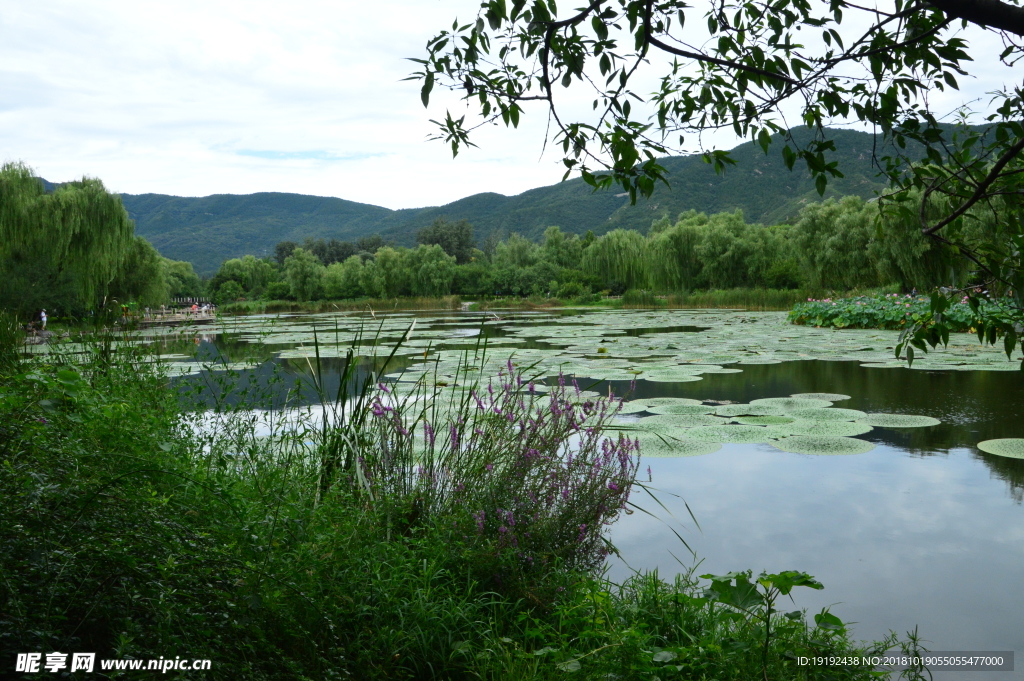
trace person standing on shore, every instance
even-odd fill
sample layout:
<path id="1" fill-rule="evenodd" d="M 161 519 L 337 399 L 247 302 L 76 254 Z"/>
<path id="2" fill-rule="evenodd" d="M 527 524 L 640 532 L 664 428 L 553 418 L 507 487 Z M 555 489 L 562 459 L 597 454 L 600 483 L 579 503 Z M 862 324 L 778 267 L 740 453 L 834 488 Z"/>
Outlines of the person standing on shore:
<path id="1" fill-rule="evenodd" d="M 41 330 L 46 330 L 47 320 L 47 314 L 45 309 L 43 309 L 40 314 L 41 326 Z"/>

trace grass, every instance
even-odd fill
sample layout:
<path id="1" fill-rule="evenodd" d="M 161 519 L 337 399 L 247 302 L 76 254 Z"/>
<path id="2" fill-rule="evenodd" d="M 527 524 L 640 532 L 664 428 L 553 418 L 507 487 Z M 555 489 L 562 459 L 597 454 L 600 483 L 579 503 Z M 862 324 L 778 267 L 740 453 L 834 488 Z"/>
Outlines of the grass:
<path id="1" fill-rule="evenodd" d="M 762 311 L 791 309 L 794 304 L 807 298 L 807 292 L 799 290 L 779 289 L 733 289 L 729 290 L 697 291 L 667 296 L 667 306 L 674 308 L 736 308 Z"/>
<path id="2" fill-rule="evenodd" d="M 575 669 L 577 678 L 830 678 L 868 679 L 866 669 L 797 668 L 793 654 L 834 655 L 859 651 L 841 621 L 827 613 L 781 617 L 771 609 L 770 590 L 757 586 L 740 601 L 730 596 L 742 579 L 703 580 L 687 574 L 668 582 L 651 572 L 617 585 L 603 578 L 604 532 L 626 505 L 637 462 L 630 441 L 604 439 L 599 426 L 615 406 L 604 400 L 577 402 L 574 386 L 554 387 L 552 405 L 536 410 L 526 378 L 511 369 L 456 399 L 426 401 L 426 386 L 403 398 L 351 355 L 341 385 L 330 394 L 318 360 L 308 376 L 327 408 L 308 411 L 264 373 L 262 383 L 232 372 L 169 385 L 159 365 L 126 338 L 93 335 L 87 356 L 52 354 L 0 372 L 0 629 L 0 657 L 6 665 L 18 652 L 95 651 L 98 658 L 212 658 L 211 679 L 560 679 Z"/>

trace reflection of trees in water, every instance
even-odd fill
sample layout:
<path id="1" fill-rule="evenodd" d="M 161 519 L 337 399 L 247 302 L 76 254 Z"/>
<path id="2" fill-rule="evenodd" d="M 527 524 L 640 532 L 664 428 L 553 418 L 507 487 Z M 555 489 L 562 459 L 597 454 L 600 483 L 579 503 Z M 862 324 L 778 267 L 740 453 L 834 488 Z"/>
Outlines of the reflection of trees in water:
<path id="1" fill-rule="evenodd" d="M 1014 459 L 992 455 L 979 451 L 978 456 L 989 468 L 993 477 L 1002 480 L 1007 483 L 1009 495 L 1019 504 L 1024 504 L 1024 460 Z"/>

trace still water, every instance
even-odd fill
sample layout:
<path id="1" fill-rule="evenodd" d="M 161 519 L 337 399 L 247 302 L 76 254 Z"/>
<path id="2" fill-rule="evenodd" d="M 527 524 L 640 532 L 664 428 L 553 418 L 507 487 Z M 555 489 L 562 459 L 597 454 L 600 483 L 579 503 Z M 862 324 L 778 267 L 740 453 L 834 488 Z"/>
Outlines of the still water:
<path id="1" fill-rule="evenodd" d="M 767 445 L 725 444 L 720 451 L 702 457 L 648 458 L 640 468 L 676 519 L 661 512 L 661 522 L 639 512 L 623 517 L 610 534 L 622 556 L 609 564 L 610 576 L 618 580 L 633 570 L 658 570 L 666 579 L 699 561 L 698 574 L 745 570 L 802 570 L 823 582 L 826 590 L 795 592 L 796 606 L 814 612 L 826 607 L 852 626 L 856 639 L 878 639 L 893 630 L 900 634 L 915 628 L 932 651 L 1024 651 L 1024 461 L 983 454 L 974 446 L 983 439 L 1024 437 L 1024 391 L 1017 372 L 863 367 L 861 362 L 808 360 L 743 366 L 740 373 L 705 374 L 700 380 L 683 383 L 636 381 L 633 397 L 676 397 L 739 402 L 811 392 L 841 393 L 852 397 L 836 406 L 864 411 L 926 415 L 943 421 L 938 427 L 901 429 L 878 428 L 860 437 L 878 445 L 869 453 L 844 456 L 811 456 L 784 452 Z M 422 325 L 444 349 L 444 341 L 483 335 L 498 343 L 513 329 L 561 326 L 557 316 L 509 316 L 480 326 L 488 317 L 457 315 L 441 318 L 432 311 Z M 699 337 L 711 327 L 688 321 L 650 326 L 635 324 L 621 335 L 655 337 L 658 332 Z M 308 370 L 308 362 L 277 356 L 299 342 L 284 338 L 261 350 L 269 363 L 297 376 Z M 234 336 L 209 333 L 201 345 L 202 353 L 236 357 L 251 344 Z M 1016 672 L 935 672 L 935 679 L 1024 679 L 1024 659 L 1019 659 Z M 542 334 L 515 347 L 538 350 L 553 346 Z M 696 554 L 696 560 L 667 527 L 679 531 Z M 616 394 L 628 393 L 630 382 L 612 381 Z M 319 322 L 314 316 L 293 319 L 307 325 Z M 327 368 L 338 372 L 341 360 L 328 360 Z M 653 510 L 654 503 L 636 496 L 633 500 Z M 682 499 L 697 518 L 699 529 L 691 520 Z M 408 366 L 414 359 L 403 357 L 396 366 Z M 605 383 L 593 388 L 606 393 Z"/>

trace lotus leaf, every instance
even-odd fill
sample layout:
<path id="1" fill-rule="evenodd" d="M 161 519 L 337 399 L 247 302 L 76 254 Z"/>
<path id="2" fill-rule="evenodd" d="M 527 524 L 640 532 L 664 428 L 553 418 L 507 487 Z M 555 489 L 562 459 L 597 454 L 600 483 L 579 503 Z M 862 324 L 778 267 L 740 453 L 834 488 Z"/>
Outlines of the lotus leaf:
<path id="1" fill-rule="evenodd" d="M 713 453 L 721 449 L 721 443 L 688 439 L 680 439 L 653 433 L 643 433 L 636 435 L 640 445 L 640 456 L 645 457 L 659 458 L 697 456 Z"/>
<path id="2" fill-rule="evenodd" d="M 781 407 L 773 405 L 745 404 L 732 404 L 728 405 L 722 405 L 714 409 L 715 413 L 720 416 L 728 416 L 732 417 L 741 416 L 780 416 L 785 415 L 785 410 Z"/>
<path id="3" fill-rule="evenodd" d="M 766 416 L 740 416 L 734 419 L 735 422 L 746 425 L 782 426 L 794 422 L 795 419 L 788 416 L 768 415 Z"/>
<path id="4" fill-rule="evenodd" d="M 698 440 L 731 443 L 740 443 L 751 444 L 768 442 L 772 435 L 766 427 L 743 425 L 727 424 L 715 426 L 702 426 L 691 428 L 680 434 L 680 437 Z"/>
<path id="5" fill-rule="evenodd" d="M 699 400 L 689 398 L 669 397 L 658 397 L 654 398 L 638 398 L 636 401 L 644 404 L 650 407 L 674 405 L 685 405 L 702 406 L 703 403 Z"/>
<path id="6" fill-rule="evenodd" d="M 637 422 L 637 427 L 649 430 L 659 430 L 685 428 L 714 425 L 726 425 L 726 420 L 709 414 L 658 414 L 656 415 L 642 418 Z"/>
<path id="7" fill-rule="evenodd" d="M 851 399 L 851 397 L 847 395 L 832 393 L 802 393 L 800 394 L 794 394 L 790 397 L 799 398 L 821 400 L 832 402 L 836 402 Z"/>
<path id="8" fill-rule="evenodd" d="M 802 454 L 819 455 L 832 455 L 861 454 L 870 451 L 875 447 L 874 443 L 850 437 L 806 436 L 793 436 L 773 442 L 772 446 L 783 451 Z"/>
<path id="9" fill-rule="evenodd" d="M 710 414 L 714 412 L 715 408 L 711 406 L 683 404 L 670 404 L 672 405 L 654 406 L 648 407 L 647 411 L 653 414 L 670 415 L 683 415 Z"/>
<path id="10" fill-rule="evenodd" d="M 983 441 L 977 444 L 978 449 L 987 453 L 1008 458 L 1024 459 L 1024 438 L 1003 438 Z"/>
<path id="11" fill-rule="evenodd" d="M 942 422 L 932 417 L 914 415 L 892 414 L 877 413 L 875 414 L 869 414 L 864 418 L 858 420 L 858 422 L 876 427 L 893 428 L 904 428 L 925 427 L 938 425 Z"/>
<path id="12" fill-rule="evenodd" d="M 796 409 L 787 414 L 801 420 L 820 421 L 852 421 L 866 417 L 867 413 L 857 410 L 838 408 L 811 408 L 809 409 Z"/>
<path id="13" fill-rule="evenodd" d="M 817 408 L 823 408 L 833 406 L 830 401 L 816 399 L 785 397 L 779 397 L 777 398 L 764 398 L 751 400 L 751 405 L 770 405 L 779 407 L 783 409 L 788 413 L 798 409 Z"/>
<path id="14" fill-rule="evenodd" d="M 776 426 L 780 431 L 784 431 L 790 435 L 849 437 L 865 434 L 872 430 L 871 426 L 862 422 L 840 421 L 819 421 L 798 419 L 791 424 Z"/>

